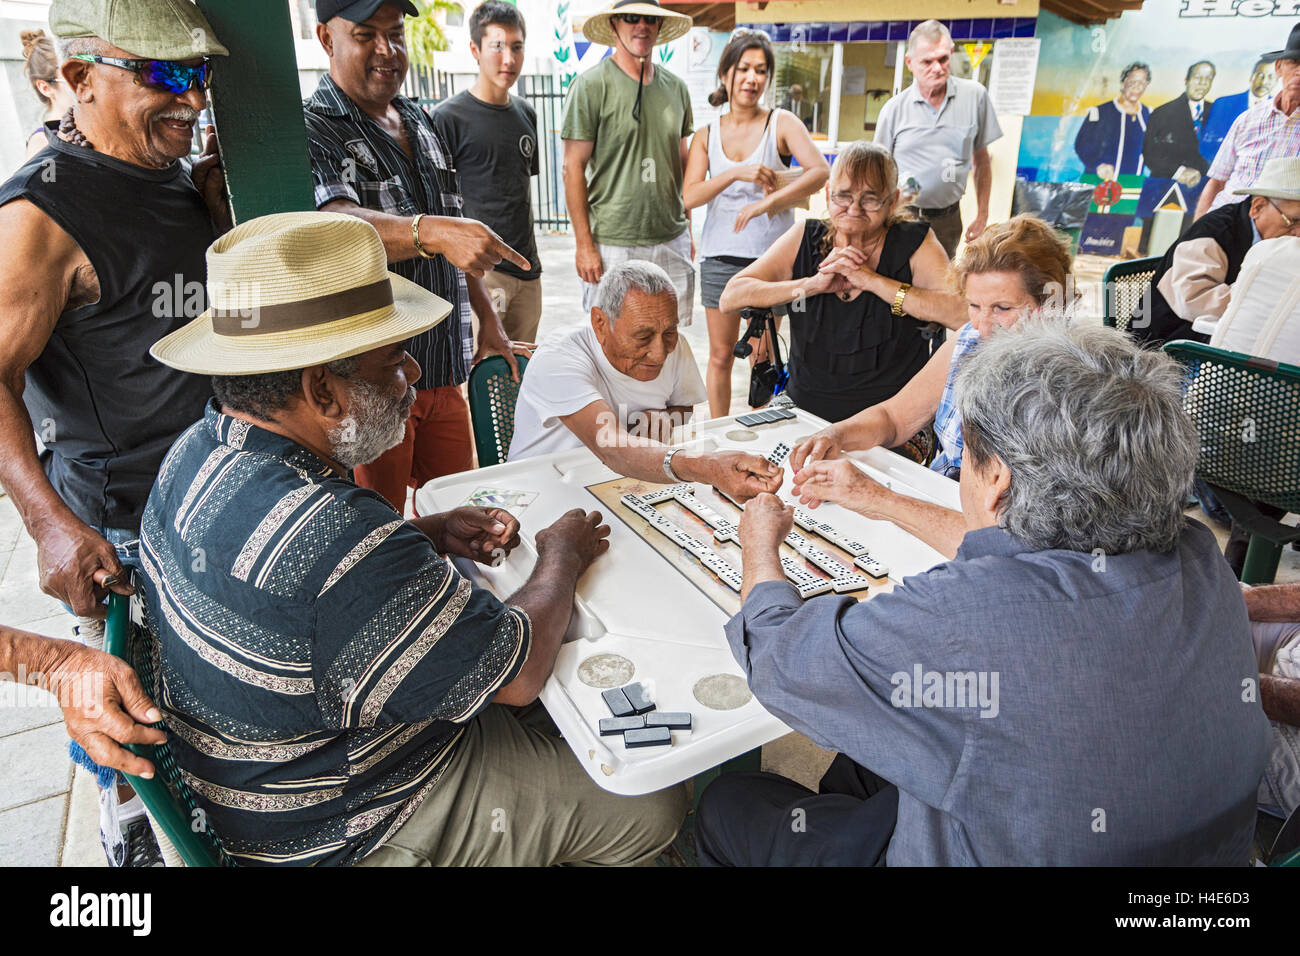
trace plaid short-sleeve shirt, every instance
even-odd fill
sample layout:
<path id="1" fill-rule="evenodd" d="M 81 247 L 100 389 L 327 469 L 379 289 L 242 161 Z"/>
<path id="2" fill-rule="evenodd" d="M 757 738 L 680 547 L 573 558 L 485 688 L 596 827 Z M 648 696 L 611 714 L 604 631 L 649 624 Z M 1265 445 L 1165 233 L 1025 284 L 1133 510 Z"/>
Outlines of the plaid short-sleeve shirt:
<path id="1" fill-rule="evenodd" d="M 317 209 L 340 198 L 369 209 L 401 216 L 461 216 L 462 200 L 458 179 L 446 148 L 428 115 L 407 97 L 398 96 L 391 102 L 401 116 L 412 153 L 411 157 L 325 74 L 314 95 L 304 102 L 309 153 Z M 423 374 L 416 386 L 422 389 L 465 383 L 474 352 L 471 310 L 464 274 L 442 255 L 429 258 L 418 257 L 390 263 L 391 270 L 415 282 L 454 305 L 446 321 L 408 341 L 407 349 L 420 365 Z"/>
<path id="2" fill-rule="evenodd" d="M 964 447 L 961 417 L 955 401 L 955 382 L 961 363 L 981 342 L 979 331 L 969 323 L 959 331 L 934 421 L 934 428 L 941 450 L 930 466 L 932 470 L 954 479 L 960 476 Z"/>
<path id="3" fill-rule="evenodd" d="M 527 615 L 473 586 L 379 495 L 359 487 L 288 438 L 221 413 L 211 402 L 203 418 L 180 437 L 164 461 L 143 518 L 140 550 L 151 629 L 158 639 L 154 688 L 177 762 L 208 820 L 236 861 L 254 866 L 352 863 L 388 839 L 435 787 L 460 741 L 464 727 L 518 671 L 527 657 L 531 632 Z"/>
<path id="4" fill-rule="evenodd" d="M 1278 95 L 1254 105 L 1237 116 L 1222 143 L 1208 172 L 1208 176 L 1223 182 L 1224 186 L 1211 205 L 1212 209 L 1242 200 L 1233 190 L 1253 186 L 1269 158 L 1300 156 L 1300 107 L 1285 115 L 1277 106 Z"/>

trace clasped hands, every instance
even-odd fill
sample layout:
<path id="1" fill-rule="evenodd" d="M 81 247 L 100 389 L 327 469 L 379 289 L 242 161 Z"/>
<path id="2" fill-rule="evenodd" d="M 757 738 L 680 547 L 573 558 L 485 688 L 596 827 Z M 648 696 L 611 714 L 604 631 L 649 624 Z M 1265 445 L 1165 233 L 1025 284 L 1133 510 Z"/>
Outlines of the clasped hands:
<path id="1" fill-rule="evenodd" d="M 872 284 L 880 275 L 868 266 L 866 254 L 852 246 L 834 248 L 818 266 L 818 272 L 805 282 L 803 288 L 806 295 L 828 293 L 840 295 L 846 301 L 851 301 L 866 291 L 871 291 Z"/>

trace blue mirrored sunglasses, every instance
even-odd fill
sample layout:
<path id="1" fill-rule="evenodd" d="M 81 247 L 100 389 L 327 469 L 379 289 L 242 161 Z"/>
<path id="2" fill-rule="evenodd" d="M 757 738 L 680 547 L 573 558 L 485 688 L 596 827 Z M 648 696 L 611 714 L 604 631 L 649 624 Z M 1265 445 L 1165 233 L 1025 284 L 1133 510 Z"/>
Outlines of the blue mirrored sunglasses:
<path id="1" fill-rule="evenodd" d="M 87 54 L 75 54 L 72 58 L 119 67 L 136 73 L 138 82 L 149 87 L 177 94 L 185 93 L 193 86 L 206 91 L 210 85 L 212 73 L 212 63 L 206 56 L 198 65 L 188 66 L 176 61 L 166 60 L 126 59 Z"/>

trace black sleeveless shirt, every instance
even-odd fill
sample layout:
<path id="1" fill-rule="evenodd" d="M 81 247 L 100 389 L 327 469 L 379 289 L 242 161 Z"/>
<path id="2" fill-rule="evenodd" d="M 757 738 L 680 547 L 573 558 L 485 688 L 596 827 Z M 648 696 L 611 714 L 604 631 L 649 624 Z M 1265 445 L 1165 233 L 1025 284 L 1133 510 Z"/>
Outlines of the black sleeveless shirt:
<path id="1" fill-rule="evenodd" d="M 206 309 L 205 252 L 215 233 L 205 204 L 191 181 L 188 163 L 179 161 L 162 170 L 146 169 L 60 140 L 51 132 L 48 144 L 0 187 L 0 205 L 23 198 L 41 210 L 76 241 L 94 268 L 100 286 L 100 301 L 61 313 L 43 351 L 27 370 L 24 400 L 34 428 L 46 446 L 41 462 L 54 489 L 80 519 L 93 527 L 138 530 L 142 511 L 164 455 L 182 431 L 201 417 L 211 392 L 210 378 L 180 373 L 149 356 L 150 345 Z"/>
<path id="2" fill-rule="evenodd" d="M 790 311 L 789 394 L 798 406 L 834 423 L 893 396 L 923 367 L 928 357 L 928 342 L 919 334 L 923 324 L 909 316 L 897 317 L 891 314 L 891 304 L 868 292 L 847 303 L 834 294 L 825 293 L 808 298 L 805 312 Z M 925 222 L 900 222 L 888 229 L 876 271 L 883 276 L 903 282 L 912 282 L 910 259 L 923 242 L 931 227 Z M 795 258 L 792 278 L 812 277 L 825 257 L 818 249 L 828 227 L 821 220 L 807 218 L 803 238 Z"/>

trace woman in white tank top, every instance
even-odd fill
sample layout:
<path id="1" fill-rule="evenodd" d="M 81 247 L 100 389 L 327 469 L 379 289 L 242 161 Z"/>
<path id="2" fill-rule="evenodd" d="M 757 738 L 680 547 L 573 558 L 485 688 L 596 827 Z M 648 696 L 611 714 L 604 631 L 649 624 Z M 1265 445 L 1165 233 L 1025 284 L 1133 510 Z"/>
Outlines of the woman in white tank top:
<path id="1" fill-rule="evenodd" d="M 735 31 L 721 55 L 718 72 L 720 86 L 708 99 L 714 107 L 729 101 L 729 111 L 694 134 L 684 175 L 683 198 L 687 210 L 706 204 L 708 211 L 700 242 L 702 300 L 706 310 L 710 342 L 707 384 L 711 417 L 726 416 L 730 411 L 733 350 L 740 332 L 740 314 L 718 309 L 720 292 L 732 276 L 758 257 L 795 222 L 793 207 L 821 188 L 829 177 L 829 167 L 802 123 L 791 111 L 765 109 L 761 104 L 774 69 L 774 53 L 765 33 L 743 29 Z M 799 162 L 800 170 L 790 169 L 791 156 Z"/>

